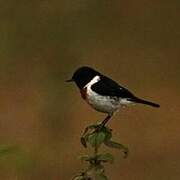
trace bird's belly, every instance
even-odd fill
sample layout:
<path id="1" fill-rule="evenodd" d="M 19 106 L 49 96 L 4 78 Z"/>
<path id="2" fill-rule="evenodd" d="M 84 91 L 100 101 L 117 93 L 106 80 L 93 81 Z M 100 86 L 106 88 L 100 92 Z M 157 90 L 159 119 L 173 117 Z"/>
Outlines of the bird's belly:
<path id="1" fill-rule="evenodd" d="M 87 92 L 87 101 L 92 107 L 98 111 L 110 114 L 117 110 L 118 109 L 120 105 L 119 103 L 119 99 L 117 98 L 112 98 L 108 96 L 102 96 L 96 93 L 91 90 L 90 90 L 88 91 Z"/>

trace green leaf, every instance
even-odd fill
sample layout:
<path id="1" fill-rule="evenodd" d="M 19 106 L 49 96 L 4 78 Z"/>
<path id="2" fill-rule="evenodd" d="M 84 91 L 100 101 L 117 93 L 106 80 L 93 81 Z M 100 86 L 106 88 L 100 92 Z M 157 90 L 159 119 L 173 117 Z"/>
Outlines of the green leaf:
<path id="1" fill-rule="evenodd" d="M 71 180 L 85 180 L 85 178 L 80 175 L 80 176 L 73 177 L 73 179 Z"/>
<path id="2" fill-rule="evenodd" d="M 95 132 L 88 136 L 88 142 L 94 147 L 101 145 L 104 141 L 106 136 L 105 133 L 100 131 L 101 132 Z"/>
<path id="3" fill-rule="evenodd" d="M 96 138 L 96 143 L 98 146 L 104 142 L 106 135 L 104 132 L 98 132 Z"/>
<path id="4" fill-rule="evenodd" d="M 97 159 L 98 161 L 107 162 L 113 163 L 114 159 L 115 158 L 111 155 L 113 154 L 107 153 L 105 154 L 99 154 L 97 157 Z"/>
<path id="5" fill-rule="evenodd" d="M 96 174 L 95 179 L 96 180 L 108 180 L 108 178 L 103 174 Z"/>
<path id="6" fill-rule="evenodd" d="M 121 150 L 123 150 L 124 154 L 124 158 L 126 158 L 128 155 L 128 148 L 121 144 L 110 140 L 109 141 L 105 141 L 104 144 L 109 147 L 114 148 Z"/>
<path id="7" fill-rule="evenodd" d="M 98 124 L 94 124 L 92 125 L 87 126 L 88 129 L 95 129 L 100 126 Z"/>
<path id="8" fill-rule="evenodd" d="M 91 156 L 87 155 L 82 155 L 84 156 L 80 156 L 80 159 L 84 161 L 89 161 L 93 158 Z"/>
<path id="9" fill-rule="evenodd" d="M 94 148 L 96 145 L 96 138 L 97 134 L 96 136 L 97 133 L 92 133 L 94 134 L 89 135 L 87 139 L 87 140 Z"/>
<path id="10" fill-rule="evenodd" d="M 112 136 L 111 132 L 108 132 L 107 130 L 106 134 L 105 141 L 107 141 L 111 139 L 112 137 Z"/>
<path id="11" fill-rule="evenodd" d="M 86 149 L 87 147 L 86 138 L 85 137 L 81 137 L 81 143 Z"/>

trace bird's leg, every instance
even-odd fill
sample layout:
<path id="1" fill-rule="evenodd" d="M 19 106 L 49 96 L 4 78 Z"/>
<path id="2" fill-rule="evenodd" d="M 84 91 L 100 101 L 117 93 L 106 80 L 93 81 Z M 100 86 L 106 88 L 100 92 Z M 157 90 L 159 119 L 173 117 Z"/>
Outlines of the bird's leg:
<path id="1" fill-rule="evenodd" d="M 109 115 L 102 121 L 101 126 L 104 127 L 109 120 L 112 116 L 113 115 Z"/>
<path id="2" fill-rule="evenodd" d="M 112 116 L 113 115 L 107 115 L 109 116 L 105 116 L 107 117 L 102 121 L 100 125 L 99 124 L 95 130 L 95 132 L 97 132 L 101 131 L 103 127 L 105 127 L 106 124 Z"/>

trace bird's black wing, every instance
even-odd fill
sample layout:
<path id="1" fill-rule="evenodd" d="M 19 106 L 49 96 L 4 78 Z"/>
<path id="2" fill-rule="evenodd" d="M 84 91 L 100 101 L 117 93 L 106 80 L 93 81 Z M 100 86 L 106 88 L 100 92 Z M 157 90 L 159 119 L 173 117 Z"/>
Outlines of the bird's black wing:
<path id="1" fill-rule="evenodd" d="M 105 76 L 101 76 L 100 79 L 101 77 L 100 81 L 99 81 L 91 86 L 91 89 L 97 93 L 101 95 L 107 96 L 111 96 L 125 98 L 134 99 L 135 97 L 134 95 L 125 88 L 121 86 L 111 79 Z"/>

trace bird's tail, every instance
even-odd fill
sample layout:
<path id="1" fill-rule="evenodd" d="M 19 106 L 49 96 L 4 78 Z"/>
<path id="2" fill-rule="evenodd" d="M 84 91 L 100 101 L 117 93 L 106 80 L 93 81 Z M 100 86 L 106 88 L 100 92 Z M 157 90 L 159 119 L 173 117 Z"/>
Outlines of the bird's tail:
<path id="1" fill-rule="evenodd" d="M 139 103 L 152 106 L 152 107 L 156 107 L 156 108 L 160 107 L 160 105 L 156 103 L 144 100 L 142 99 L 136 98 L 132 100 L 133 102 L 138 103 Z"/>

